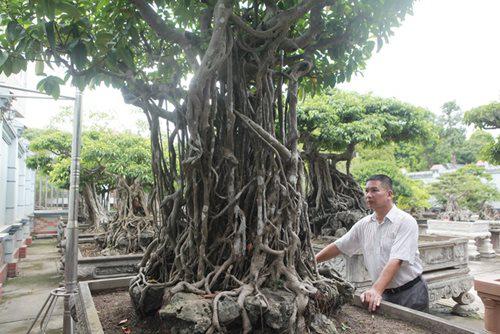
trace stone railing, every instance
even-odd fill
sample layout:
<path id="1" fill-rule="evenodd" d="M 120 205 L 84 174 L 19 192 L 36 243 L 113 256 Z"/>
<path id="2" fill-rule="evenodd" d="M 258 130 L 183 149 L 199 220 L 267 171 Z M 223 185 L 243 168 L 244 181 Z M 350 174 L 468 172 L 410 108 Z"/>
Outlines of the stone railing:
<path id="1" fill-rule="evenodd" d="M 473 284 L 473 277 L 469 274 L 468 259 L 468 238 L 422 235 L 419 238 L 419 252 L 423 267 L 423 277 L 427 282 L 429 289 L 429 298 L 431 303 L 437 301 L 442 298 L 452 298 L 460 305 L 470 304 L 474 299 L 473 295 L 468 292 Z M 362 289 L 372 284 L 371 280 L 365 267 L 363 255 L 360 253 L 349 257 L 342 255 L 328 261 L 324 265 L 333 268 L 343 277 L 357 288 Z M 320 250 L 328 243 L 324 242 L 320 244 L 314 244 L 314 249 L 317 254 Z"/>
<path id="2" fill-rule="evenodd" d="M 489 231 L 491 234 L 491 240 L 492 246 L 495 252 L 500 255 L 500 220 L 479 220 L 476 222 L 487 222 L 489 226 Z"/>
<path id="3" fill-rule="evenodd" d="M 463 237 L 468 239 L 468 252 L 470 260 L 476 260 L 480 258 L 488 258 L 497 256 L 492 248 L 490 227 L 488 221 L 458 221 L 436 220 L 428 220 L 427 224 L 428 226 L 427 233 L 430 234 L 445 236 L 450 236 Z"/>

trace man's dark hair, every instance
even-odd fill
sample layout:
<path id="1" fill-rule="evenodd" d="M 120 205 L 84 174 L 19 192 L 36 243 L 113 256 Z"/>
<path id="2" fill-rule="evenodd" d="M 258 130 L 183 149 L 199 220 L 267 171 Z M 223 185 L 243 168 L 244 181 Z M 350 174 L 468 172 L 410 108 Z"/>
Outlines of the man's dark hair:
<path id="1" fill-rule="evenodd" d="M 383 174 L 377 174 L 369 177 L 366 181 L 366 182 L 371 181 L 380 181 L 381 183 L 385 188 L 390 190 L 393 191 L 392 179 L 388 176 Z"/>

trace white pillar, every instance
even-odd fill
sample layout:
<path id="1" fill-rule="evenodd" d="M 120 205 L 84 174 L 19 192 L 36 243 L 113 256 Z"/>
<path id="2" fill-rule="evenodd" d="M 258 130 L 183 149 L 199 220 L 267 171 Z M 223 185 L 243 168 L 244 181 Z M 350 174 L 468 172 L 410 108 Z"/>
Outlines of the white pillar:
<path id="1" fill-rule="evenodd" d="M 27 175 L 25 187 L 25 202 L 24 213 L 26 217 L 27 217 L 33 214 L 34 210 L 35 194 L 35 171 L 30 169 L 26 168 L 26 175 Z"/>
<path id="2" fill-rule="evenodd" d="M 16 218 L 17 194 L 17 189 L 16 182 L 17 184 L 18 155 L 18 138 L 14 135 L 8 149 L 7 170 L 6 200 L 5 213 L 5 224 L 13 224 Z"/>

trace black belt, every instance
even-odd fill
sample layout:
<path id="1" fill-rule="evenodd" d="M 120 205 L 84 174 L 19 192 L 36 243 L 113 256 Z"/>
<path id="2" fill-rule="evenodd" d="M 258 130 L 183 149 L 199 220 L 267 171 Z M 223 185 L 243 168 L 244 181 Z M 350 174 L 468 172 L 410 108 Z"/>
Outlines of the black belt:
<path id="1" fill-rule="evenodd" d="M 415 285 L 422 280 L 422 279 L 420 275 L 414 279 L 411 281 L 410 281 L 399 287 L 393 288 L 385 289 L 384 293 L 393 294 L 395 294 L 409 289 Z"/>

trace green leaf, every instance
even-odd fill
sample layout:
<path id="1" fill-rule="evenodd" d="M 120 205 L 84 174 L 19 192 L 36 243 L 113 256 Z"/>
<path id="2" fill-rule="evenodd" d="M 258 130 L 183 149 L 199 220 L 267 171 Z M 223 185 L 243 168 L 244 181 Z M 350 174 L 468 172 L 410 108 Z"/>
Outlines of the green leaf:
<path id="1" fill-rule="evenodd" d="M 44 62 L 40 60 L 37 60 L 35 63 L 35 74 L 39 76 L 44 74 Z"/>
<path id="2" fill-rule="evenodd" d="M 19 53 L 23 53 L 25 50 L 29 39 L 26 37 L 24 37 L 20 39 L 16 47 L 15 51 Z"/>
<path id="3" fill-rule="evenodd" d="M 50 46 L 52 50 L 55 50 L 55 35 L 54 22 L 52 21 L 45 23 L 45 30 L 48 41 Z"/>
<path id="4" fill-rule="evenodd" d="M 84 67 L 87 61 L 87 49 L 84 43 L 80 40 L 75 45 L 71 50 L 71 52 L 70 56 L 73 63 L 76 67 L 80 69 Z"/>
<path id="5" fill-rule="evenodd" d="M 367 41 L 366 44 L 365 48 L 368 53 L 371 54 L 372 51 L 374 50 L 376 42 L 375 44 L 375 42 L 370 40 L 371 41 Z"/>
<path id="6" fill-rule="evenodd" d="M 12 64 L 11 68 L 11 72 L 14 74 L 16 74 L 27 69 L 27 62 L 23 57 L 19 56 L 12 58 L 11 63 Z"/>
<path id="7" fill-rule="evenodd" d="M 4 63 L 2 67 L 4 73 L 7 77 L 11 75 L 12 73 L 12 62 L 10 58 L 8 58 Z"/>
<path id="8" fill-rule="evenodd" d="M 0 49 L 0 68 L 2 67 L 7 60 L 8 58 L 8 54 L 6 52 L 2 52 Z"/>
<path id="9" fill-rule="evenodd" d="M 72 80 L 72 84 L 77 87 L 81 90 L 83 91 L 86 86 L 87 82 L 87 80 L 86 76 L 82 75 L 80 76 L 74 76 Z"/>
<path id="10" fill-rule="evenodd" d="M 54 0 L 42 0 L 42 8 L 44 13 L 50 20 L 54 20 L 55 16 L 56 4 Z"/>
<path id="11" fill-rule="evenodd" d="M 80 17 L 80 13 L 77 7 L 77 6 L 74 5 L 70 3 L 64 2 L 60 2 L 57 6 L 62 12 L 66 13 L 74 19 L 78 19 Z"/>
<path id="12" fill-rule="evenodd" d="M 11 42 L 15 41 L 16 40 L 21 36 L 24 31 L 24 30 L 21 25 L 20 25 L 15 21 L 10 21 L 7 25 L 6 32 L 7 35 L 7 39 Z"/>
<path id="13" fill-rule="evenodd" d="M 60 85 L 65 83 L 64 82 L 64 81 L 58 77 L 54 76 L 49 76 L 39 81 L 37 85 L 37 89 L 40 91 L 50 95 L 56 99 L 58 99 L 60 95 Z"/>
<path id="14" fill-rule="evenodd" d="M 99 32 L 98 34 L 97 32 L 95 44 L 99 49 L 105 49 L 108 47 L 108 43 L 112 40 L 113 36 L 113 34 L 106 32 Z"/>
<path id="15" fill-rule="evenodd" d="M 101 0 L 96 7 L 96 12 L 100 11 L 100 10 L 110 2 L 110 0 Z"/>
<path id="16" fill-rule="evenodd" d="M 117 56 L 131 69 L 135 69 L 135 65 L 132 53 L 127 47 L 122 47 L 118 49 L 117 50 Z"/>

